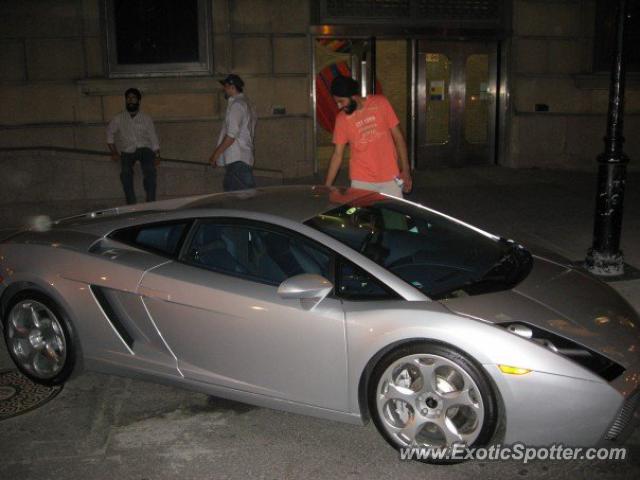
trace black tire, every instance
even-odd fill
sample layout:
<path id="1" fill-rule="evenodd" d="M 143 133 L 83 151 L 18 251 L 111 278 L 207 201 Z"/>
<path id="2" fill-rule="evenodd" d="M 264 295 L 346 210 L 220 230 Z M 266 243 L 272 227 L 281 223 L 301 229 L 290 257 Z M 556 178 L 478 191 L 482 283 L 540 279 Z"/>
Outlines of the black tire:
<path id="1" fill-rule="evenodd" d="M 379 432 L 388 443 L 397 450 L 410 446 L 424 447 L 435 446 L 443 446 L 416 440 L 415 444 L 409 443 L 407 438 L 394 429 L 393 422 L 398 414 L 397 404 L 393 404 L 385 397 L 384 392 L 394 372 L 407 370 L 400 366 L 416 361 L 416 356 L 424 355 L 424 361 L 437 363 L 434 372 L 455 365 L 454 369 L 463 380 L 462 370 L 474 383 L 474 405 L 478 413 L 482 412 L 482 423 L 476 418 L 476 426 L 477 432 L 473 430 L 474 440 L 466 446 L 473 448 L 485 446 L 493 439 L 498 422 L 498 403 L 491 383 L 482 368 L 462 352 L 443 344 L 427 342 L 420 342 L 402 346 L 386 354 L 375 366 L 367 384 L 367 397 L 369 412 Z M 429 387 L 416 390 L 416 398 L 422 398 L 417 395 L 426 396 L 430 404 L 416 402 L 404 411 L 414 411 L 422 405 L 426 408 L 420 412 L 434 415 L 433 423 L 441 422 L 444 417 L 438 415 L 437 412 L 462 412 L 462 408 L 448 407 L 444 404 L 437 410 L 437 396 L 447 396 L 436 390 L 434 398 L 430 398 Z M 418 458 L 414 455 L 413 459 L 426 463 L 443 464 L 458 463 L 462 460 L 448 459 Z M 380 402 L 393 407 L 379 409 L 378 402 L 379 397 Z M 475 414 L 474 409 L 463 406 L 471 415 Z M 429 407 L 435 398 L 436 406 L 433 411 Z M 411 386 L 419 384 L 419 380 L 411 380 Z M 434 429 L 432 425 L 430 430 L 437 430 L 438 424 Z M 422 427 L 416 438 L 421 435 Z M 427 418 L 422 415 L 421 420 Z M 451 446 L 445 442 L 445 446 Z M 391 366 L 395 367 L 388 371 Z M 407 379 L 406 374 L 403 379 Z"/>
<path id="2" fill-rule="evenodd" d="M 5 342 L 10 356 L 20 372 L 35 383 L 50 386 L 54 386 L 62 384 L 70 377 L 76 364 L 77 356 L 77 343 L 74 329 L 68 317 L 62 308 L 50 298 L 44 294 L 33 290 L 25 290 L 15 295 L 9 302 L 3 321 L 3 329 Z M 51 347 L 52 354 L 45 352 L 41 354 L 43 358 L 49 357 L 49 362 L 56 366 L 49 372 L 27 367 L 24 363 L 33 363 L 20 358 L 17 352 L 19 345 L 15 342 L 19 332 L 10 323 L 14 310 L 24 308 L 30 303 L 38 307 L 39 311 L 50 313 L 54 317 L 50 323 L 56 322 L 57 326 L 49 332 L 54 335 L 56 347 L 63 346 L 62 350 Z M 51 360 L 51 355 L 60 357 L 60 351 L 64 352 L 63 359 L 58 362 Z M 36 349 L 30 343 L 28 348 Z"/>

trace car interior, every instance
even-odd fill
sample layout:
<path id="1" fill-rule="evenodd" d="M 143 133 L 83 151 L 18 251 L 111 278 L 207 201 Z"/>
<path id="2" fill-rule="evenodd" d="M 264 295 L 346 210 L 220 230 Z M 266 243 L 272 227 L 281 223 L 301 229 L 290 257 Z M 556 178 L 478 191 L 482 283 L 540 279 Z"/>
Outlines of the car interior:
<path id="1" fill-rule="evenodd" d="M 488 237 L 437 213 L 385 199 L 370 205 L 355 206 L 347 204 L 309 220 L 307 224 L 350 246 L 433 298 L 441 298 L 456 290 L 460 290 L 480 281 L 504 255 L 505 247 L 501 239 Z"/>
<path id="2" fill-rule="evenodd" d="M 187 251 L 186 259 L 191 263 L 218 271 L 246 275 L 273 284 L 278 284 L 290 277 L 303 273 L 313 273 L 328 277 L 330 258 L 328 254 L 300 240 L 278 232 L 238 225 L 229 225 L 207 222 L 198 226 Z"/>

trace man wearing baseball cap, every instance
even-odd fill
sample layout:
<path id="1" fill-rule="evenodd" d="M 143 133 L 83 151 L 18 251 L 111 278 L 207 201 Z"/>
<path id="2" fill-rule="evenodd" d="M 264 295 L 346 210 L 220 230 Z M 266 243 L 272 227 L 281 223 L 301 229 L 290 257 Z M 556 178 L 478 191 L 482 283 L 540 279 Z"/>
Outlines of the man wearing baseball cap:
<path id="1" fill-rule="evenodd" d="M 220 166 L 225 166 L 225 175 L 223 181 L 223 190 L 228 191 L 250 189 L 256 186 L 252 171 L 254 160 L 254 135 L 257 116 L 254 108 L 243 93 L 244 82 L 238 75 L 230 74 L 220 82 L 223 86 L 225 98 L 228 102 L 225 117 L 216 148 L 211 156 L 209 161 L 213 167 Z"/>
<path id="2" fill-rule="evenodd" d="M 401 197 L 412 189 L 412 179 L 408 159 L 406 143 L 399 127 L 399 121 L 392 107 L 383 95 L 370 95 L 364 98 L 358 95 L 358 83 L 350 77 L 338 76 L 332 81 L 331 92 L 340 111 L 337 115 L 333 134 L 334 152 L 331 158 L 325 184 L 330 187 L 333 183 L 341 165 L 346 144 L 350 145 L 351 155 L 349 165 L 349 173 L 352 187 L 366 189 Z"/>

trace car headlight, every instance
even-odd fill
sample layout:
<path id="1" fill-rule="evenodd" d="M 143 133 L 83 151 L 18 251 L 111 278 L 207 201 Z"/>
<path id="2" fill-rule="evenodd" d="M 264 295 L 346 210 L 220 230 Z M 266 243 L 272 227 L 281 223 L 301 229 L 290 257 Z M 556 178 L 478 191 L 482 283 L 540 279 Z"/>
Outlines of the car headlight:
<path id="1" fill-rule="evenodd" d="M 622 366 L 606 357 L 582 345 L 561 336 L 525 322 L 511 322 L 497 324 L 512 333 L 536 343 L 558 354 L 566 357 L 606 380 L 610 382 L 622 374 L 625 370 Z"/>

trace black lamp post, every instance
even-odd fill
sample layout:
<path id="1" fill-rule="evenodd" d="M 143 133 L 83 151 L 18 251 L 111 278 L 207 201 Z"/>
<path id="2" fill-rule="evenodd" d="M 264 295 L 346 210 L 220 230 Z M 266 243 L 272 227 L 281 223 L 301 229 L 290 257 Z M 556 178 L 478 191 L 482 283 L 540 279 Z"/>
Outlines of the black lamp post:
<path id="1" fill-rule="evenodd" d="M 603 276 L 618 276 L 624 274 L 624 263 L 623 254 L 620 248 L 620 236 L 622 223 L 624 194 L 626 178 L 626 166 L 630 159 L 623 153 L 623 132 L 625 79 L 625 63 L 624 40 L 625 25 L 627 18 L 628 0 L 619 0 L 616 21 L 616 39 L 614 47 L 615 56 L 612 66 L 610 84 L 607 132 L 605 139 L 605 151 L 597 157 L 599 163 L 593 241 L 592 247 L 588 250 L 585 262 L 586 268 L 592 273 Z"/>

